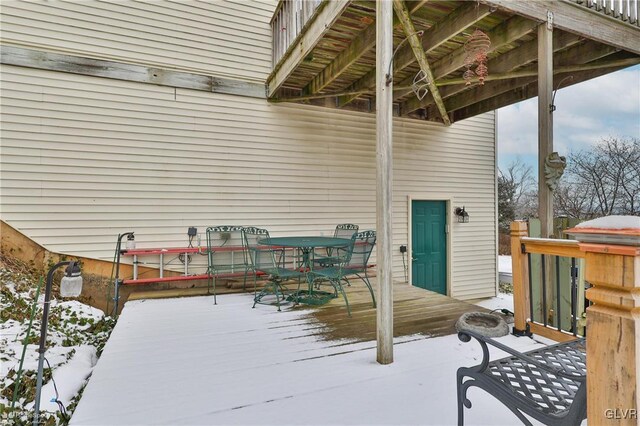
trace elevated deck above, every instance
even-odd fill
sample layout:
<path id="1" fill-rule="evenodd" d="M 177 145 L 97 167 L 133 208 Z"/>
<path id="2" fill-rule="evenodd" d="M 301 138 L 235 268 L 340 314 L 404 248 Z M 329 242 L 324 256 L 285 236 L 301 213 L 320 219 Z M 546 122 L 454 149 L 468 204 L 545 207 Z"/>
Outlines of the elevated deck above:
<path id="1" fill-rule="evenodd" d="M 527 99 L 537 95 L 537 28 L 541 25 L 553 26 L 554 74 L 554 88 L 562 81 L 562 88 L 640 63 L 639 0 L 574 0 L 536 1 L 482 0 L 477 1 L 411 1 L 399 2 L 405 9 L 409 23 L 394 16 L 394 47 L 396 51 L 393 66 L 394 102 L 397 115 L 445 123 L 457 121 Z M 331 107 L 373 111 L 375 107 L 375 1 L 344 0 L 304 2 L 300 0 L 283 0 L 276 10 L 272 23 L 274 68 L 267 81 L 269 99 L 274 102 L 302 102 Z M 491 40 L 487 63 L 489 74 L 483 86 L 475 78 L 469 86 L 462 77 L 465 70 L 465 42 L 475 29 L 483 30 Z M 420 39 L 427 65 L 431 69 L 434 80 L 423 100 L 418 99 L 411 87 L 421 67 L 415 56 L 422 56 L 406 40 L 411 37 Z M 413 35 L 406 30 L 412 26 L 415 30 Z"/>

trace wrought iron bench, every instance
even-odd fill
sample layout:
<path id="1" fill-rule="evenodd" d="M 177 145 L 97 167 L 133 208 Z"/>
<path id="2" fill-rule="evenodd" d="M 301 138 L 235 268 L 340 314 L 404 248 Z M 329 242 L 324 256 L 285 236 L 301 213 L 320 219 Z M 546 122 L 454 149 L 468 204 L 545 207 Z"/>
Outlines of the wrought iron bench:
<path id="1" fill-rule="evenodd" d="M 483 353 L 483 360 L 478 366 L 458 368 L 457 374 L 458 425 L 464 425 L 464 407 L 471 408 L 471 403 L 467 398 L 467 390 L 473 386 L 481 388 L 498 399 L 518 417 L 525 425 L 532 425 L 524 413 L 547 425 L 576 425 L 586 418 L 586 387 L 585 340 L 581 339 L 554 345 L 524 353 L 516 351 L 492 339 L 465 330 L 457 335 L 462 342 L 469 342 L 473 336 L 480 343 Z M 510 356 L 490 362 L 488 344 L 510 354 Z"/>

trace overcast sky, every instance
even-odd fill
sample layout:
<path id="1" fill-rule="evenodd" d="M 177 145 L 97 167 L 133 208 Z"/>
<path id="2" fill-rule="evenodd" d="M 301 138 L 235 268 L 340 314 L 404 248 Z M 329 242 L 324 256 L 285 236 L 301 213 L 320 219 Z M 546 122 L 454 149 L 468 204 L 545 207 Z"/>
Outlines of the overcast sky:
<path id="1" fill-rule="evenodd" d="M 561 89 L 557 92 L 555 103 L 557 108 L 554 114 L 554 150 L 566 156 L 569 152 L 584 149 L 605 137 L 631 137 L 640 138 L 640 65 Z M 535 175 L 537 168 L 537 97 L 498 110 L 498 164 L 502 169 L 518 158 L 532 165 Z"/>

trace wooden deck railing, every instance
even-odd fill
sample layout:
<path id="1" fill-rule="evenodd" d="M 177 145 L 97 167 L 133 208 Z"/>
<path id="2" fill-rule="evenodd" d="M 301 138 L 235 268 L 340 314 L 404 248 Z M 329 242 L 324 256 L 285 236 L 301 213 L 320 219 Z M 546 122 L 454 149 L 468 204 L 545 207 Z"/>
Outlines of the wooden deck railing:
<path id="1" fill-rule="evenodd" d="M 511 226 L 511 245 L 513 270 L 514 310 L 514 332 L 539 334 L 557 341 L 565 341 L 575 339 L 577 335 L 584 335 L 583 316 L 585 311 L 584 294 L 584 280 L 579 278 L 583 273 L 583 261 L 585 254 L 580 249 L 576 240 L 529 238 L 527 234 L 527 224 L 523 222 L 513 222 Z"/>
<path id="2" fill-rule="evenodd" d="M 576 3 L 596 11 L 635 25 L 640 26 L 638 18 L 640 14 L 640 0 L 570 0 Z"/>
<path id="3" fill-rule="evenodd" d="M 544 256 L 570 257 L 584 265 L 583 271 L 584 281 L 590 284 L 584 295 L 589 303 L 586 313 L 586 322 L 584 335 L 589 334 L 586 340 L 587 378 L 587 421 L 591 424 L 639 425 L 640 402 L 638 398 L 640 370 L 639 358 L 640 318 L 638 312 L 640 305 L 640 227 L 636 225 L 622 229 L 574 228 L 569 231 L 578 241 L 540 239 L 527 237 L 527 224 L 523 222 L 512 222 L 511 229 L 513 266 L 515 331 L 529 331 L 560 341 L 576 338 L 576 310 L 572 310 L 573 320 L 571 333 L 557 329 L 544 318 L 542 324 L 535 320 L 531 299 L 531 256 L 542 256 L 541 265 L 545 265 Z M 577 280 L 572 273 L 571 286 L 575 290 Z M 542 270 L 541 278 L 548 271 Z"/>
<path id="4" fill-rule="evenodd" d="M 291 45 L 294 43 L 304 27 L 315 13 L 318 7 L 324 0 L 281 0 L 276 9 L 271 21 L 272 35 L 272 66 L 275 67 Z"/>

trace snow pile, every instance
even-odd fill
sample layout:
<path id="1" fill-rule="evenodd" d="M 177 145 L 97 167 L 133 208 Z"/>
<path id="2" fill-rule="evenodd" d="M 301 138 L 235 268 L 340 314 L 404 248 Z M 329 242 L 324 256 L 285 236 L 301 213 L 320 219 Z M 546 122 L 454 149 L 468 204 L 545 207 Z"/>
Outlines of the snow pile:
<path id="1" fill-rule="evenodd" d="M 584 228 L 611 229 L 615 230 L 626 229 L 640 229 L 640 216 L 629 216 L 613 215 L 595 219 L 581 223 L 575 226 L 575 228 Z"/>
<path id="2" fill-rule="evenodd" d="M 473 304 L 492 310 L 497 310 L 506 309 L 514 313 L 514 307 L 513 294 L 508 294 L 499 292 L 497 296 L 492 298 L 476 302 Z"/>
<path id="3" fill-rule="evenodd" d="M 44 385 L 41 392 L 41 409 L 50 412 L 56 412 L 59 408 L 56 402 L 56 391 L 53 384 L 55 382 L 58 388 L 58 394 L 57 399 L 66 407 L 70 405 L 75 397 L 83 387 L 97 361 L 97 355 L 95 347 L 88 345 L 82 345 L 74 348 L 74 353 L 70 360 L 56 368 L 53 373 L 53 380 Z M 29 403 L 27 407 L 32 410 L 34 403 Z"/>
<path id="4" fill-rule="evenodd" d="M 45 286 L 43 283 L 31 330 L 27 337 L 28 326 L 40 275 L 28 266 L 2 255 L 0 262 L 0 390 L 0 411 L 4 412 L 19 424 L 32 422 L 38 360 L 38 348 Z M 64 301 L 52 299 L 47 334 L 45 357 L 51 368 L 45 362 L 43 387 L 41 395 L 41 420 L 49 424 L 57 424 L 66 422 L 56 401 L 55 383 L 57 390 L 57 399 L 62 403 L 68 414 L 72 412 L 102 349 L 113 327 L 113 321 L 100 310 L 74 300 Z M 12 404 L 25 338 L 27 342 L 19 390 L 16 396 L 15 411 L 9 411 Z M 53 296 L 59 294 L 54 283 Z"/>
<path id="5" fill-rule="evenodd" d="M 500 273 L 511 274 L 512 274 L 512 257 L 510 256 L 505 255 L 501 255 L 499 256 L 498 257 L 498 269 Z"/>

